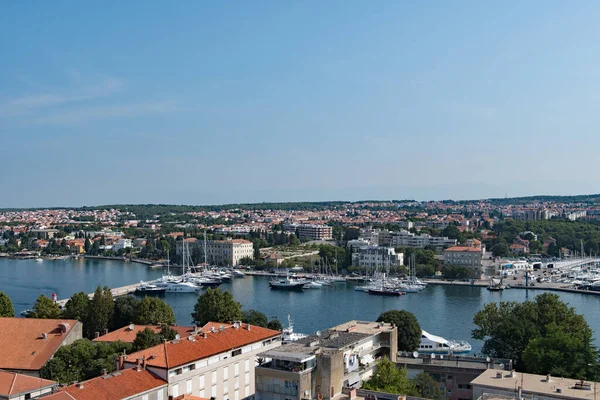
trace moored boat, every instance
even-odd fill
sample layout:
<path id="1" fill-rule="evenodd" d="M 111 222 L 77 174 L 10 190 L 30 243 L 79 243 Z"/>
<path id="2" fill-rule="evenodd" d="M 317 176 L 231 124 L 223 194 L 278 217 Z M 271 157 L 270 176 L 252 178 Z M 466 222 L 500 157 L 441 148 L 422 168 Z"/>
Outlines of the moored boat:
<path id="1" fill-rule="evenodd" d="M 472 349 L 471 345 L 465 341 L 460 341 L 448 340 L 442 337 L 434 335 L 422 330 L 421 340 L 417 351 L 424 353 L 443 354 L 451 353 L 454 354 L 467 353 L 471 351 Z"/>

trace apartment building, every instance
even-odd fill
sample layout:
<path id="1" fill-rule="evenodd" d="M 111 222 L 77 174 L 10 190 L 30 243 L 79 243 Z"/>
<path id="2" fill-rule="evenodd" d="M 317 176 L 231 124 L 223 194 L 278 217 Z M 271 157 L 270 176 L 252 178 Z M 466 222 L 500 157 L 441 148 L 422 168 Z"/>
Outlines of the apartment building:
<path id="1" fill-rule="evenodd" d="M 453 246 L 457 244 L 457 240 L 444 237 L 437 237 L 426 234 L 418 235 L 404 230 L 398 231 L 376 230 L 365 230 L 361 232 L 361 239 L 369 241 L 380 246 L 395 247 L 410 247 L 423 248 L 427 246 L 444 247 Z"/>
<path id="2" fill-rule="evenodd" d="M 397 328 L 390 324 L 361 321 L 351 321 L 294 342 L 260 353 L 261 363 L 256 368 L 256 400 L 272 400 L 285 399 L 290 400 L 313 399 L 330 399 L 342 394 L 342 387 L 359 387 L 363 381 L 371 377 L 376 367 L 377 360 L 384 356 L 396 362 L 397 344 Z"/>
<path id="3" fill-rule="evenodd" d="M 74 320 L 41 319 L 29 318 L 0 318 L 0 369 L 16 372 L 40 378 L 40 370 L 61 346 L 70 344 L 77 340 L 82 338 L 82 326 L 81 322 Z"/>
<path id="4" fill-rule="evenodd" d="M 133 245 L 132 240 L 133 239 L 125 239 L 121 238 L 113 245 L 113 249 L 114 251 L 118 251 L 122 249 L 128 248 L 132 248 Z"/>
<path id="5" fill-rule="evenodd" d="M 332 227 L 327 225 L 309 224 L 298 224 L 296 231 L 297 235 L 300 240 L 332 240 Z"/>
<path id="6" fill-rule="evenodd" d="M 364 246 L 357 249 L 352 255 L 352 265 L 368 268 L 374 268 L 388 265 L 393 266 L 400 266 L 404 264 L 403 253 L 396 253 L 394 247 L 385 247 L 373 245 L 371 246 Z"/>
<path id="7" fill-rule="evenodd" d="M 255 365 L 257 355 L 262 352 L 272 350 L 281 345 L 281 332 L 239 322 L 231 324 L 209 323 L 200 330 L 187 336 L 122 357 L 118 360 L 119 370 L 140 367 L 167 382 L 169 396 L 176 398 L 181 395 L 191 395 L 206 398 L 213 397 L 219 400 L 239 400 L 255 394 Z"/>
<path id="8" fill-rule="evenodd" d="M 443 254 L 444 258 L 444 265 L 467 267 L 473 271 L 475 277 L 479 277 L 482 272 L 482 260 L 484 251 L 481 247 L 469 246 L 454 246 L 444 250 Z"/>
<path id="9" fill-rule="evenodd" d="M 226 240 L 206 240 L 206 258 L 208 263 L 217 265 L 234 266 L 239 265 L 241 260 L 245 258 L 254 259 L 254 251 L 252 242 L 244 239 L 230 239 Z M 192 254 L 197 253 L 203 259 L 204 257 L 204 241 L 193 238 L 189 238 L 184 240 L 187 243 L 188 249 Z M 183 249 L 183 240 L 176 243 L 176 254 L 181 256 Z M 199 262 L 203 260 L 193 260 Z"/>

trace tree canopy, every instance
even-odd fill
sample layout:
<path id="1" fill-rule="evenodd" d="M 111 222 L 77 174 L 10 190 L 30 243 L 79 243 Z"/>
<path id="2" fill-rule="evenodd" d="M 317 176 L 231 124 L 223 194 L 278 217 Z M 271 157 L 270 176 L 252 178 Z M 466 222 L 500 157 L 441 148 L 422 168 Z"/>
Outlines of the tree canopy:
<path id="1" fill-rule="evenodd" d="M 5 293 L 1 292 L 0 293 L 0 317 L 14 317 L 14 309 L 12 303 L 10 299 Z"/>
<path id="2" fill-rule="evenodd" d="M 412 379 L 412 383 L 414 384 L 416 392 L 415 395 L 419 397 L 427 399 L 440 400 L 444 398 L 444 393 L 442 389 L 440 389 L 440 384 L 429 374 L 425 372 L 420 372 L 416 377 Z"/>
<path id="3" fill-rule="evenodd" d="M 75 319 L 83 322 L 86 318 L 86 313 L 87 313 L 90 302 L 88 295 L 83 292 L 76 293 L 67 301 L 63 315 L 66 318 L 71 319 Z"/>
<path id="4" fill-rule="evenodd" d="M 84 322 L 84 329 L 85 333 L 88 338 L 93 338 L 96 332 L 100 333 L 109 327 L 109 323 L 112 317 L 114 309 L 114 303 L 112 294 L 109 288 L 107 287 L 102 288 L 98 286 L 90 303 L 88 309 L 86 319 Z"/>
<path id="5" fill-rule="evenodd" d="M 136 324 L 149 325 L 155 325 L 162 324 L 171 325 L 176 322 L 175 316 L 172 308 L 159 298 L 146 296 L 138 304 L 134 321 Z"/>
<path id="6" fill-rule="evenodd" d="M 564 377 L 577 378 L 585 377 L 589 379 L 597 377 L 598 351 L 592 343 L 592 331 L 582 315 L 577 314 L 574 309 L 559 300 L 558 294 L 545 293 L 537 296 L 534 301 L 489 303 L 475 315 L 474 322 L 477 327 L 472 333 L 473 338 L 485 341 L 482 352 L 488 356 L 515 360 L 516 369 L 524 372 L 559 375 Z"/>
<path id="7" fill-rule="evenodd" d="M 27 317 L 33 318 L 50 319 L 58 319 L 62 317 L 62 313 L 58 305 L 53 300 L 49 298 L 44 295 L 40 295 L 36 300 L 32 311 Z"/>
<path id="8" fill-rule="evenodd" d="M 406 368 L 398 368 L 394 362 L 393 362 L 386 357 L 378 362 L 376 370 L 370 379 L 364 382 L 362 386 L 363 389 L 372 390 L 395 394 L 400 394 L 413 395 L 416 391 L 414 384 L 408 379 Z"/>
<path id="9" fill-rule="evenodd" d="M 268 323 L 268 319 L 267 319 L 266 315 L 256 310 L 250 309 L 252 310 L 247 310 L 242 312 L 242 322 L 243 322 L 262 327 L 267 327 Z"/>
<path id="10" fill-rule="evenodd" d="M 234 299 L 232 294 L 227 291 L 223 291 L 219 288 L 208 288 L 198 299 L 192 314 L 192 319 L 196 325 L 202 326 L 211 321 L 218 322 L 230 322 L 242 319 L 242 311 L 241 304 Z"/>
<path id="11" fill-rule="evenodd" d="M 420 325 L 414 314 L 404 310 L 391 310 L 383 313 L 378 317 L 377 322 L 383 322 L 392 323 L 398 328 L 398 351 L 413 351 L 417 350 L 420 343 L 422 332 Z"/>
<path id="12" fill-rule="evenodd" d="M 283 330 L 283 326 L 281 322 L 276 317 L 274 318 L 268 322 L 267 327 L 267 328 L 272 330 L 281 331 Z"/>

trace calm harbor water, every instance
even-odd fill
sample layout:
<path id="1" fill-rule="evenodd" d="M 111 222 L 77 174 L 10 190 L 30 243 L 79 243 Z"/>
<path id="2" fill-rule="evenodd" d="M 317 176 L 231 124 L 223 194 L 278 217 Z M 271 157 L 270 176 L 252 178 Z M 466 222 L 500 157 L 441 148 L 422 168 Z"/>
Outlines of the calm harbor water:
<path id="1" fill-rule="evenodd" d="M 222 289 L 229 290 L 245 309 L 257 309 L 269 317 L 276 316 L 286 325 L 287 315 L 292 315 L 296 332 L 311 333 L 353 319 L 375 320 L 381 312 L 391 309 L 404 309 L 416 315 L 423 329 L 450 339 L 468 340 L 477 354 L 482 344 L 470 338 L 473 315 L 488 302 L 503 301 L 524 301 L 533 298 L 542 291 L 536 290 L 513 289 L 502 292 L 489 292 L 484 288 L 464 286 L 430 286 L 424 292 L 408 294 L 399 298 L 373 296 L 353 290 L 354 283 L 338 284 L 331 287 L 300 292 L 273 291 L 269 289 L 267 277 L 246 277 L 221 285 Z M 116 287 L 160 277 L 164 271 L 148 269 L 145 265 L 103 260 L 61 260 L 38 263 L 33 260 L 0 259 L 0 289 L 12 299 L 16 313 L 31 307 L 39 294 L 51 295 L 56 292 L 59 299 L 66 298 L 79 291 L 92 292 L 98 284 Z M 562 300 L 568 303 L 585 316 L 595 333 L 600 329 L 600 296 L 554 292 L 560 294 Z M 198 296 L 192 294 L 164 294 L 163 299 L 173 307 L 179 324 L 184 325 L 191 323 L 191 315 Z"/>

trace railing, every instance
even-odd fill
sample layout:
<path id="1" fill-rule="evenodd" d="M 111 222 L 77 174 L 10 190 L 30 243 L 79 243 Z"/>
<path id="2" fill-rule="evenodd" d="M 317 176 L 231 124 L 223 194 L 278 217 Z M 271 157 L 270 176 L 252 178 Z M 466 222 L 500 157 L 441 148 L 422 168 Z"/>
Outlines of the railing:
<path id="1" fill-rule="evenodd" d="M 257 383 L 256 386 L 256 390 L 258 391 L 274 393 L 293 396 L 298 396 L 298 389 L 294 388 L 285 387 L 280 385 L 273 385 L 269 384 Z"/>

